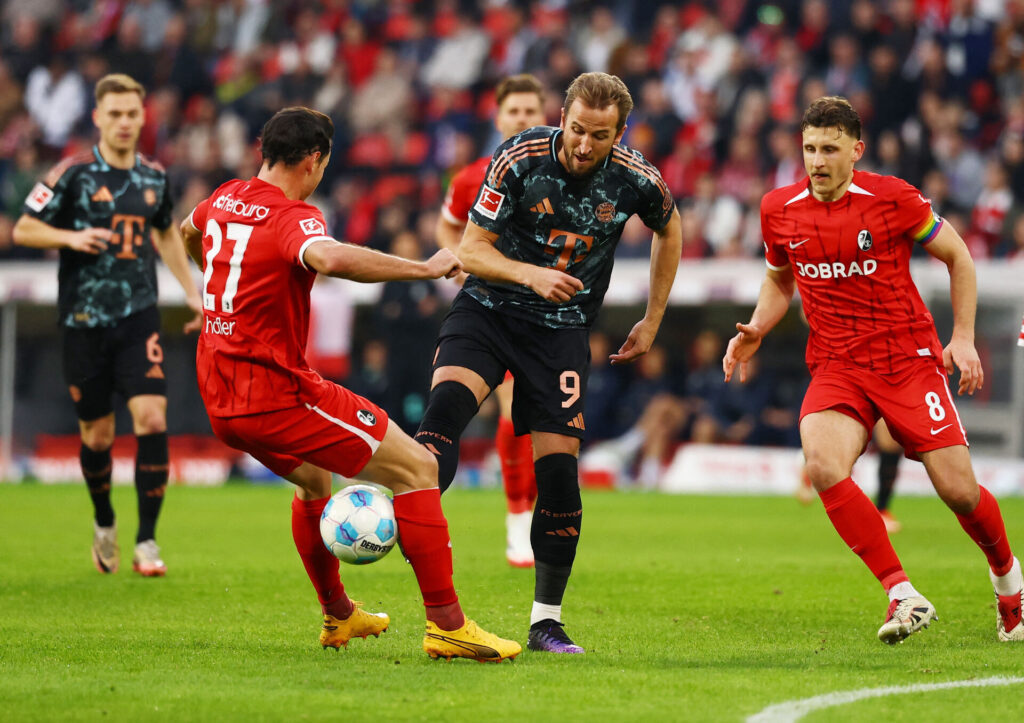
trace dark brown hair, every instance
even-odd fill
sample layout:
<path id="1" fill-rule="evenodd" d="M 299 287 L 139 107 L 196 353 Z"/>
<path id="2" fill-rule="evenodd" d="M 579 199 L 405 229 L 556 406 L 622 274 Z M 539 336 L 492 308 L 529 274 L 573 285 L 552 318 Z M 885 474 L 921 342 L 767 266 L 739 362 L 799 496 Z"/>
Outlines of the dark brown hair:
<path id="1" fill-rule="evenodd" d="M 852 106 L 847 99 L 837 96 L 826 96 L 813 101 L 802 116 L 801 131 L 809 127 L 820 128 L 836 128 L 844 132 L 849 136 L 857 140 L 861 139 L 861 120 L 858 113 Z"/>
<path id="2" fill-rule="evenodd" d="M 313 153 L 319 151 L 322 157 L 321 162 L 331 151 L 334 128 L 333 122 L 327 115 L 309 108 L 296 106 L 283 109 L 277 112 L 263 127 L 261 134 L 261 151 L 263 159 L 271 168 L 279 161 L 288 166 L 294 166 Z"/>
<path id="3" fill-rule="evenodd" d="M 501 81 L 496 88 L 495 100 L 499 107 L 507 96 L 514 93 L 533 93 L 537 95 L 542 105 L 544 101 L 544 89 L 540 81 L 534 75 L 526 73 L 508 77 Z"/>

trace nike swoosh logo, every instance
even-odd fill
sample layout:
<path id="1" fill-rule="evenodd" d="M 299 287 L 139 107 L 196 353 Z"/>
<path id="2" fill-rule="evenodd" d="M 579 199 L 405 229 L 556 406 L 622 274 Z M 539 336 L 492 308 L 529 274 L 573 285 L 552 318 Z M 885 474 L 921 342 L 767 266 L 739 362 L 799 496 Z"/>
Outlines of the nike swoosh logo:
<path id="1" fill-rule="evenodd" d="M 932 428 L 930 431 L 931 435 L 935 435 L 952 426 L 952 424 L 948 424 L 944 426 L 937 429 Z"/>
<path id="2" fill-rule="evenodd" d="M 795 243 L 791 241 L 789 243 L 789 248 L 794 249 L 802 245 L 810 240 L 809 238 L 806 238 L 801 241 Z"/>

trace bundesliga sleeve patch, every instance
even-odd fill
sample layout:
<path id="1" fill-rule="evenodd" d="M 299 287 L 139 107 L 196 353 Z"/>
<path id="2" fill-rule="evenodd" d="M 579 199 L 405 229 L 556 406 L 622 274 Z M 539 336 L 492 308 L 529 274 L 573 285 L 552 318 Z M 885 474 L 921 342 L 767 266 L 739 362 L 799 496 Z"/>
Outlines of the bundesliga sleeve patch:
<path id="1" fill-rule="evenodd" d="M 323 223 L 319 220 L 315 218 L 311 218 L 300 221 L 300 227 L 305 235 L 326 235 L 326 231 Z"/>
<path id="2" fill-rule="evenodd" d="M 497 218 L 498 214 L 505 199 L 504 195 L 484 184 L 481 189 L 480 195 L 473 209 L 482 215 L 493 220 Z"/>
<path id="3" fill-rule="evenodd" d="M 37 182 L 28 196 L 25 203 L 31 210 L 38 212 L 42 211 L 54 197 L 53 191 L 43 184 Z"/>

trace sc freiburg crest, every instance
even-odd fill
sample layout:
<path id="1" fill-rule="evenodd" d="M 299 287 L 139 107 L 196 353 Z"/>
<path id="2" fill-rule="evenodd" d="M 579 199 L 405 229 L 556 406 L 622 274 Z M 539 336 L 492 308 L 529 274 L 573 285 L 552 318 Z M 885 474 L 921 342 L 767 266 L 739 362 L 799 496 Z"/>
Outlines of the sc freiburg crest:
<path id="1" fill-rule="evenodd" d="M 862 251 L 866 251 L 872 249 L 873 241 L 871 233 L 866 229 L 859 231 L 857 239 L 858 246 Z"/>
<path id="2" fill-rule="evenodd" d="M 367 426 L 373 426 L 377 423 L 376 416 L 368 410 L 363 409 L 358 411 L 356 416 L 360 422 Z"/>

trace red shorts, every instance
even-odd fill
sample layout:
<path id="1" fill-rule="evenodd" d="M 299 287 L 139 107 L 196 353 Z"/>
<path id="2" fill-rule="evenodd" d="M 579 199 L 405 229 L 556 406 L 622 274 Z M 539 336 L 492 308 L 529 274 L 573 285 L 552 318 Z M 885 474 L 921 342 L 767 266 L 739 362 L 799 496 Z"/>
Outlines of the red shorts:
<path id="1" fill-rule="evenodd" d="M 919 453 L 956 445 L 967 445 L 966 433 L 956 408 L 944 368 L 935 364 L 934 360 L 922 359 L 920 363 L 912 364 L 903 372 L 889 375 L 881 375 L 862 368 L 835 362 L 826 363 L 815 371 L 803 401 L 800 418 L 812 413 L 830 409 L 844 413 L 863 424 L 870 434 L 878 417 L 884 418 L 894 438 L 903 446 L 907 457 L 917 459 Z"/>
<path id="2" fill-rule="evenodd" d="M 386 432 L 389 420 L 385 411 L 373 403 L 338 385 L 330 384 L 326 393 L 317 403 L 270 412 L 234 417 L 210 417 L 213 432 L 227 445 L 250 454 L 277 475 L 287 476 L 305 461 L 346 477 L 353 477 L 363 468 L 377 449 Z"/>

